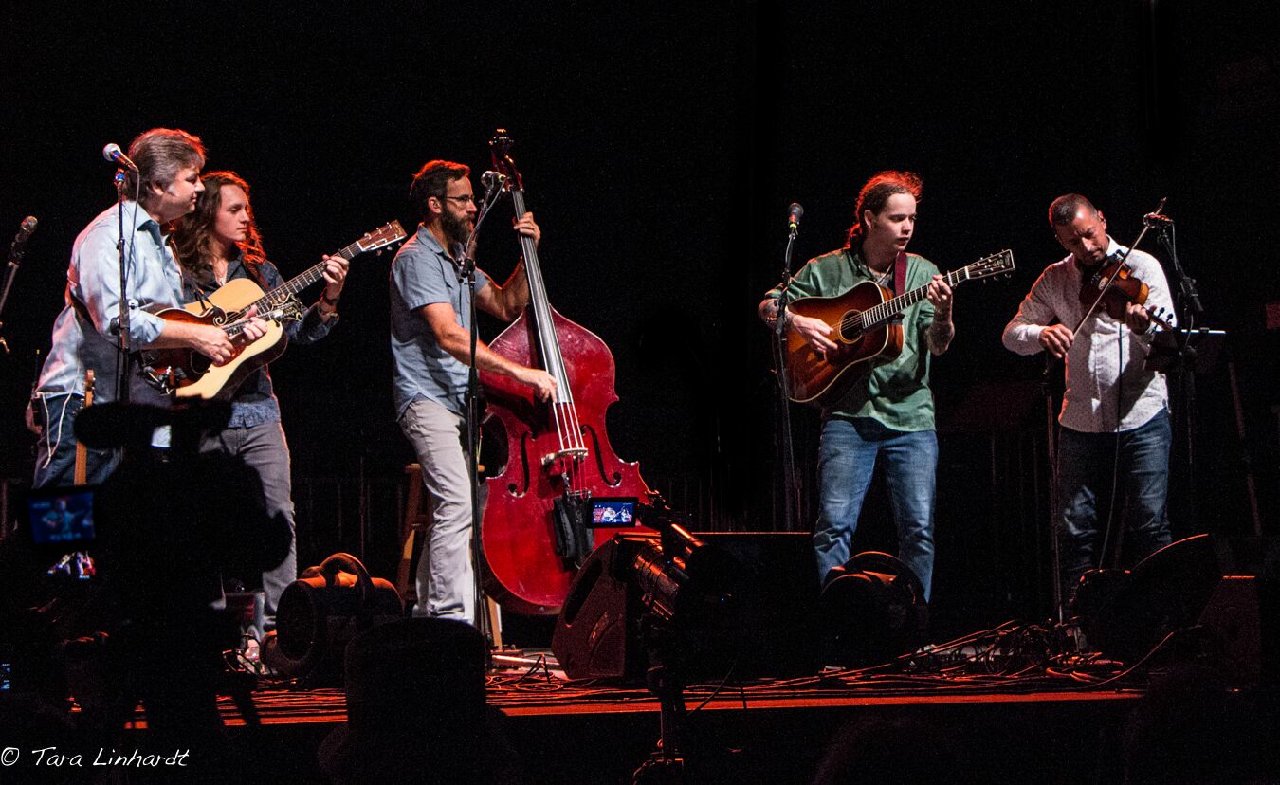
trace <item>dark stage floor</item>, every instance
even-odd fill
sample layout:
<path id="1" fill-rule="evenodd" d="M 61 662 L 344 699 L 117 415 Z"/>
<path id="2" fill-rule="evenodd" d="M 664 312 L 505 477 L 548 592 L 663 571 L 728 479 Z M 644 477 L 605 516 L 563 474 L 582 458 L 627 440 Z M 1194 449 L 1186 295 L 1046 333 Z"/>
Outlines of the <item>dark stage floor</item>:
<path id="1" fill-rule="evenodd" d="M 1121 768 L 1118 740 L 1127 715 L 1143 694 L 1140 683 L 1106 682 L 1095 663 L 1076 670 L 1030 669 L 981 675 L 970 661 L 964 672 L 914 673 L 828 670 L 820 676 L 692 686 L 686 690 L 686 775 L 689 783 L 808 783 L 836 732 L 848 723 L 918 727 L 947 738 L 946 751 L 917 750 L 920 755 L 947 754 L 959 764 L 953 781 L 995 783 L 1116 782 Z M 497 671 L 489 680 L 488 702 L 502 711 L 506 736 L 518 753 L 529 783 L 625 783 L 653 750 L 659 735 L 660 703 L 644 687 L 566 682 L 557 672 L 538 666 Z M 299 690 L 266 683 L 253 694 L 262 728 L 251 730 L 231 700 L 222 699 L 221 710 L 236 743 L 260 759 L 259 774 L 293 782 L 324 782 L 315 754 L 325 736 L 346 719 L 344 695 L 337 686 Z M 387 728 L 387 734 L 405 733 L 406 729 Z"/>

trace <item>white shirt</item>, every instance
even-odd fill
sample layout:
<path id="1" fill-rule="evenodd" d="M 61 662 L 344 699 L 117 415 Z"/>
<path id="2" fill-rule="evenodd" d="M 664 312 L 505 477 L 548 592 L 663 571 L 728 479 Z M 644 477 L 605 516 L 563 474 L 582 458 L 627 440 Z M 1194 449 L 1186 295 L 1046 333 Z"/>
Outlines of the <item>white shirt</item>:
<path id="1" fill-rule="evenodd" d="M 1067 358 L 1066 389 L 1059 418 L 1060 425 L 1083 433 L 1137 429 L 1167 407 L 1167 388 L 1164 374 L 1144 369 L 1153 331 L 1137 335 L 1120 320 L 1111 319 L 1100 306 L 1076 334 Z M 1038 340 L 1045 327 L 1056 321 L 1074 329 L 1089 306 L 1080 302 L 1083 273 L 1070 255 L 1045 269 L 1003 331 L 1002 341 L 1006 348 L 1020 355 L 1032 355 L 1044 350 Z M 1173 307 L 1167 280 L 1157 259 L 1139 250 L 1132 250 L 1126 259 L 1135 276 L 1148 286 L 1147 308 L 1168 311 L 1167 320 L 1173 323 Z M 1124 249 L 1109 238 L 1108 257 Z"/>

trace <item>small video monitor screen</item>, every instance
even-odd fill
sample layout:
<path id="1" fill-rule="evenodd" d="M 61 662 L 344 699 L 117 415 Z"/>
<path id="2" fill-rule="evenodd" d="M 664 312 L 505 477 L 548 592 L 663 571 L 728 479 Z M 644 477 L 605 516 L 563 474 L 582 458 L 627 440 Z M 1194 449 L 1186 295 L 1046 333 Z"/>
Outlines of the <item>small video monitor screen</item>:
<path id="1" fill-rule="evenodd" d="M 93 510 L 94 488 L 87 486 L 33 491 L 28 501 L 29 523 L 32 540 L 35 544 L 63 544 L 72 545 L 93 542 L 95 535 Z"/>
<path id="2" fill-rule="evenodd" d="M 591 526 L 604 528 L 621 527 L 628 527 L 636 525 L 635 517 L 638 500 L 633 497 L 628 498 L 593 498 Z"/>

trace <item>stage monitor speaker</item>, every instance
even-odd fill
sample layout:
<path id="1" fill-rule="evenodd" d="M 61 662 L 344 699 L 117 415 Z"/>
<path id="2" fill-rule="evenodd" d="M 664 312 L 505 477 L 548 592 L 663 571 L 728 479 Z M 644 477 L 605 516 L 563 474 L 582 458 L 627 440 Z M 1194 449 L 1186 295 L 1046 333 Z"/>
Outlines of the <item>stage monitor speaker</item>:
<path id="1" fill-rule="evenodd" d="M 1273 681 L 1277 674 L 1277 634 L 1274 622 L 1280 549 L 1275 538 L 1236 538 L 1200 535 L 1173 542 L 1136 565 L 1131 573 L 1101 571 L 1088 575 L 1077 591 L 1077 606 L 1088 641 L 1105 654 L 1130 664 L 1140 660 L 1172 631 L 1200 626 L 1208 636 L 1212 652 L 1226 670 L 1244 682 Z"/>
<path id="2" fill-rule="evenodd" d="M 733 589 L 734 601 L 725 613 L 699 617 L 680 633 L 685 679 L 723 679 L 732 668 L 732 677 L 789 676 L 816 672 L 820 666 L 814 619 L 819 588 L 810 535 L 803 533 L 699 533 L 694 536 L 731 557 L 741 569 Z M 658 535 L 623 534 L 598 547 L 579 571 L 564 603 L 552 638 L 552 649 L 565 672 L 571 679 L 593 679 L 642 680 L 649 663 L 640 625 L 646 609 L 644 592 L 631 566 L 644 549 L 661 548 Z"/>
<path id="3" fill-rule="evenodd" d="M 927 606 L 921 581 L 904 562 L 886 553 L 868 551 L 856 555 L 843 565 L 832 569 L 827 578 L 820 599 L 819 611 L 822 622 L 821 642 L 825 663 L 845 667 L 859 667 L 886 663 L 922 644 L 927 628 Z"/>
<path id="4" fill-rule="evenodd" d="M 1221 577 L 1213 544 L 1209 535 L 1199 535 L 1171 543 L 1140 562 L 1127 575 L 1105 570 L 1087 574 L 1077 590 L 1076 605 L 1089 643 L 1108 656 L 1129 664 L 1137 662 L 1158 645 L 1169 632 L 1195 625 Z"/>
<path id="5" fill-rule="evenodd" d="M 1207 635 L 1211 657 L 1235 685 L 1276 684 L 1277 665 L 1275 607 L 1276 585 L 1274 580 L 1266 580 L 1256 575 L 1223 575 L 1198 620 Z"/>

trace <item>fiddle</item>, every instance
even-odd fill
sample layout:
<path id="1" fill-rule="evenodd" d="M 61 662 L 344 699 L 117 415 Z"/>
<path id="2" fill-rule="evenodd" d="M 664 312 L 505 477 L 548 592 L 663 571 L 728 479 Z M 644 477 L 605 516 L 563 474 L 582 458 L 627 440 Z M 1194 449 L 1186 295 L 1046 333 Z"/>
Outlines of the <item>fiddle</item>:
<path id="1" fill-rule="evenodd" d="M 1108 316 L 1119 321 L 1125 320 L 1127 306 L 1131 303 L 1143 306 L 1149 318 L 1165 330 L 1174 329 L 1162 309 L 1152 309 L 1145 306 L 1149 293 L 1148 285 L 1136 276 L 1134 269 L 1121 259 L 1109 259 L 1091 273 L 1086 272 L 1079 294 L 1079 301 L 1092 310 L 1100 306 Z"/>

